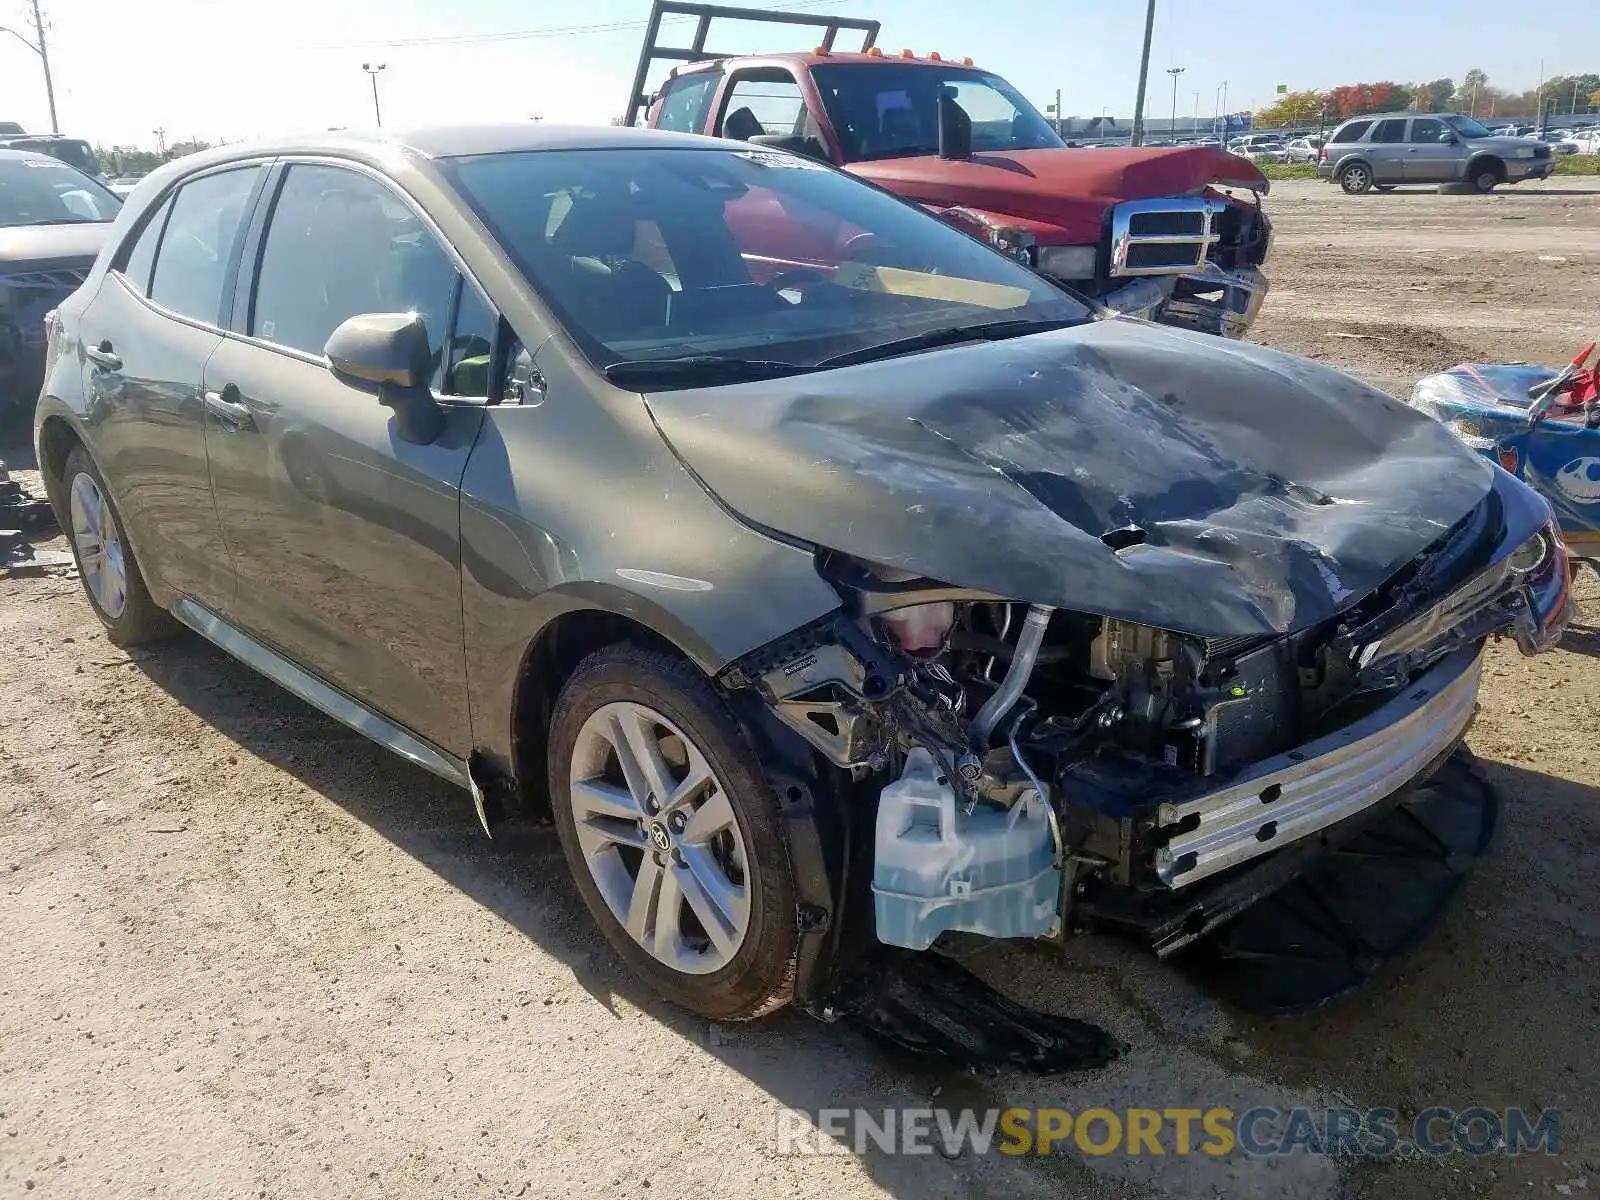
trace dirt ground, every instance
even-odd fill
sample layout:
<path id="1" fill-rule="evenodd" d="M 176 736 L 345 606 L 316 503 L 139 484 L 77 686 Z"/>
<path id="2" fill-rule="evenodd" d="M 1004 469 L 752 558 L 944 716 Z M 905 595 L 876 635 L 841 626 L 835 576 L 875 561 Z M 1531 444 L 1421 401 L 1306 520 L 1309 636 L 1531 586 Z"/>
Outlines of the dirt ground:
<path id="1" fill-rule="evenodd" d="M 351 1197 L 653 1196 L 1402 1197 L 1579 1195 L 1600 1192 L 1600 866 L 1599 632 L 1583 622 L 1560 651 L 1531 661 L 1496 648 L 1471 744 L 1506 801 L 1500 844 L 1424 947 L 1355 998 L 1313 1016 L 1263 1022 L 1227 1009 L 1154 960 L 1111 940 L 1082 940 L 1065 957 L 1022 945 L 979 945 L 969 962 L 1019 1000 L 1103 1023 L 1131 1046 L 1110 1070 L 1050 1080 L 959 1073 L 889 1055 L 848 1028 L 786 1013 L 746 1028 L 712 1027 L 656 1000 L 630 978 L 583 913 L 552 833 L 532 831 L 492 844 L 480 835 L 467 797 L 376 749 L 194 638 L 131 657 L 106 643 L 74 580 L 0 580 L 0 1196 Z M 1351 369 L 1393 389 L 1461 359 L 1559 361 L 1600 329 L 1600 189 L 1576 180 L 1472 198 L 1403 193 L 1352 198 L 1322 184 L 1279 184 L 1270 200 L 1278 231 L 1261 339 Z M 1559 1154 L 1348 1165 L 1321 1158 L 890 1156 L 777 1157 L 773 1133 L 780 1108 L 1018 1105 L 1243 1108 L 1266 1104 L 1561 1108 Z M 1579 593 L 1600 613 L 1600 587 L 1586 581 Z"/>

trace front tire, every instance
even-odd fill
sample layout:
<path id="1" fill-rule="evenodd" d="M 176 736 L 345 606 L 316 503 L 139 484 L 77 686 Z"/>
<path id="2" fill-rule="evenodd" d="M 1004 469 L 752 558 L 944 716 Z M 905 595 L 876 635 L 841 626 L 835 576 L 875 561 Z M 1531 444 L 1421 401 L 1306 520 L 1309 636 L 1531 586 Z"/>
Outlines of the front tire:
<path id="1" fill-rule="evenodd" d="M 628 965 L 675 1004 L 718 1020 L 747 1020 L 775 1011 L 792 998 L 798 933 L 794 887 L 775 794 L 760 771 L 754 745 L 707 679 L 692 664 L 662 652 L 623 644 L 598 651 L 582 662 L 559 694 L 550 728 L 549 785 L 557 832 L 580 893 L 602 931 Z"/>
<path id="2" fill-rule="evenodd" d="M 1480 193 L 1489 193 L 1504 180 L 1504 169 L 1497 162 L 1489 161 L 1473 164 L 1471 172 L 1471 183 L 1474 190 Z"/>
<path id="3" fill-rule="evenodd" d="M 175 621 L 151 599 L 109 490 L 87 451 L 80 445 L 73 448 L 66 461 L 62 484 L 68 536 L 87 598 L 113 644 L 128 647 L 163 640 L 175 632 Z"/>
<path id="4" fill-rule="evenodd" d="M 1354 163 L 1344 167 L 1339 174 L 1340 187 L 1348 194 L 1355 195 L 1365 193 L 1373 187 L 1373 179 L 1371 169 L 1363 163 Z"/>

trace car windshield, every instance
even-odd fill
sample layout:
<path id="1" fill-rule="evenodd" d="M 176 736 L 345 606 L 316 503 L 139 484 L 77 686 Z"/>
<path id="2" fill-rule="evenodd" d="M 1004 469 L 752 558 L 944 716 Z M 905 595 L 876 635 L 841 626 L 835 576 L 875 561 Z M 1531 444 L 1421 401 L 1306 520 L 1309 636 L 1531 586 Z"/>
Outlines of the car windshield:
<path id="1" fill-rule="evenodd" d="M 971 120 L 973 148 L 978 152 L 1057 148 L 1065 144 L 1042 115 L 1001 77 L 969 68 L 877 61 L 813 66 L 811 74 L 848 162 L 938 153 L 938 96 L 944 88 Z"/>
<path id="2" fill-rule="evenodd" d="M 53 159 L 0 159 L 0 226 L 110 222 L 116 215 L 122 203 L 114 194 L 80 172 Z"/>
<path id="3" fill-rule="evenodd" d="M 961 340 L 969 326 L 991 326 L 1013 332 L 1088 320 L 1089 306 L 1016 262 L 904 202 L 812 160 L 775 150 L 654 149 L 533 151 L 455 158 L 441 164 L 452 182 L 597 367 L 676 362 L 731 381 L 739 373 L 811 370 L 843 355 L 858 360 L 912 339 Z"/>
<path id="4" fill-rule="evenodd" d="M 1471 138 L 1481 138 L 1493 136 L 1490 131 L 1481 124 L 1469 117 L 1456 115 L 1442 117 L 1443 122 L 1462 137 Z"/>

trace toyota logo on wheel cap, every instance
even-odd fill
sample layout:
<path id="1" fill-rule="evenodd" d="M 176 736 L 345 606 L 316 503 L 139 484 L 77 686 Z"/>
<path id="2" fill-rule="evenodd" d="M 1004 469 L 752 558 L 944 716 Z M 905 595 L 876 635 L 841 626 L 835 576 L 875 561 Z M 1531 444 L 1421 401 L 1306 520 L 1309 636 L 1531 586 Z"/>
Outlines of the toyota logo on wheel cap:
<path id="1" fill-rule="evenodd" d="M 667 852 L 671 847 L 671 842 L 666 828 L 661 823 L 652 823 L 649 828 L 648 835 L 654 846 L 661 852 Z"/>

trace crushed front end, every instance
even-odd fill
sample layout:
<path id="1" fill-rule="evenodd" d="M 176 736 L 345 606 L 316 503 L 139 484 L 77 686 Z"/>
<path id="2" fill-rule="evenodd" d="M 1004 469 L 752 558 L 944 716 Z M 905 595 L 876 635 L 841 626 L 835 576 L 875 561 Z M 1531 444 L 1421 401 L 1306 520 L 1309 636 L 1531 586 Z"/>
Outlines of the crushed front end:
<path id="1" fill-rule="evenodd" d="M 1255 192 L 1250 201 L 1207 188 L 1202 194 L 1129 200 L 1110 207 L 1100 241 L 1093 245 L 1059 244 L 1062 232 L 1048 223 L 1012 219 L 964 207 L 939 209 L 939 216 L 1046 275 L 1122 314 L 1190 330 L 1236 339 L 1244 337 L 1255 322 L 1270 286 L 1262 268 L 1270 248 L 1272 228 Z"/>
<path id="2" fill-rule="evenodd" d="M 1210 192 L 1200 197 L 1138 200 L 1118 204 L 1111 214 L 1109 273 L 1105 292 L 1096 298 L 1113 309 L 1178 327 L 1233 338 L 1243 338 L 1253 324 L 1270 285 L 1261 268 L 1270 247 L 1271 225 L 1258 200 L 1249 204 L 1235 198 Z"/>
<path id="3" fill-rule="evenodd" d="M 1315 625 L 1280 634 L 1211 638 L 947 587 L 835 553 L 819 552 L 818 567 L 845 601 L 840 614 L 739 662 L 722 682 L 757 693 L 773 715 L 852 781 L 853 795 L 875 798 L 870 883 L 877 940 L 922 951 L 947 931 L 1051 940 L 1091 927 L 1134 930 L 1162 956 L 1189 944 L 1309 870 L 1330 849 L 1427 779 L 1457 750 L 1473 718 L 1486 642 L 1506 635 L 1530 655 L 1554 645 L 1570 617 L 1568 556 L 1544 501 L 1501 471 L 1483 501 L 1383 585 Z"/>

